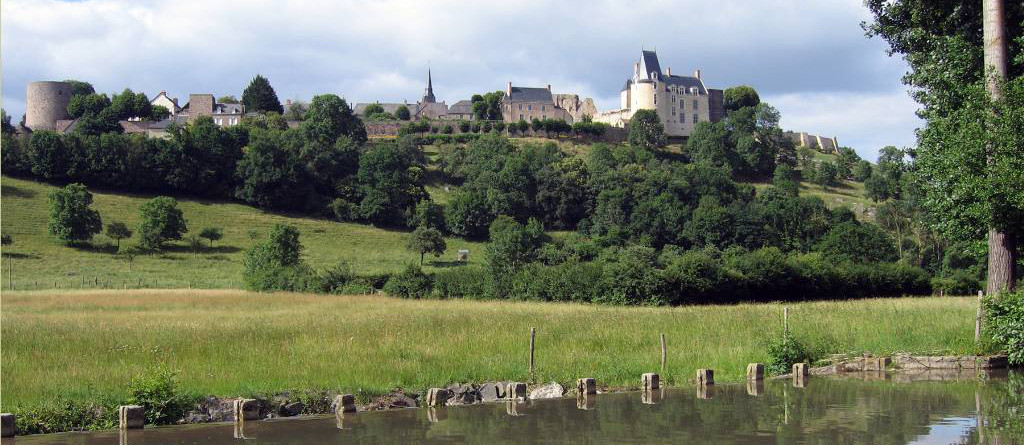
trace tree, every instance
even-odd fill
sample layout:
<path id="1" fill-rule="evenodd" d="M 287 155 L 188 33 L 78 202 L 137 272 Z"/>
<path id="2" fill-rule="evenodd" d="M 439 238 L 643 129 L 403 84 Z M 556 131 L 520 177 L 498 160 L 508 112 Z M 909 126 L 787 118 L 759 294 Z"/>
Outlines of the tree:
<path id="1" fill-rule="evenodd" d="M 723 94 L 724 107 L 726 111 L 735 111 L 745 107 L 754 107 L 761 103 L 757 91 L 750 86 L 742 85 L 740 86 L 732 87 L 725 90 Z"/>
<path id="2" fill-rule="evenodd" d="M 475 187 L 458 189 L 452 196 L 445 210 L 446 224 L 451 233 L 462 237 L 479 239 L 486 236 L 488 229 L 495 217 L 491 212 L 487 197 L 486 191 Z"/>
<path id="3" fill-rule="evenodd" d="M 199 237 L 192 235 L 194 236 L 189 236 L 187 240 L 189 244 L 189 248 L 193 251 L 194 257 L 197 257 L 199 252 L 202 248 L 202 244 Z"/>
<path id="4" fill-rule="evenodd" d="M 413 213 L 413 217 L 409 222 L 409 226 L 414 227 L 424 227 L 436 229 L 442 231 L 446 230 L 444 208 L 440 205 L 428 199 L 425 199 L 418 202 Z"/>
<path id="5" fill-rule="evenodd" d="M 313 184 L 299 159 L 301 153 L 302 135 L 295 130 L 281 131 L 274 130 L 252 129 L 249 144 L 243 158 L 238 162 L 236 174 L 240 182 L 234 193 L 235 197 L 249 203 L 262 207 L 293 210 L 305 210 L 308 206 Z M 328 145 L 334 144 L 333 138 Z"/>
<path id="6" fill-rule="evenodd" d="M 231 104 L 238 104 L 241 102 L 233 95 L 226 95 L 218 98 L 217 101 L 218 103 Z"/>
<path id="7" fill-rule="evenodd" d="M 495 91 L 486 93 L 482 95 L 478 94 L 474 94 L 471 98 L 471 104 L 474 117 L 479 120 L 502 120 L 501 104 L 505 93 L 504 91 Z"/>
<path id="8" fill-rule="evenodd" d="M 881 174 L 875 173 L 864 180 L 865 193 L 867 197 L 875 202 L 883 201 L 893 196 L 893 182 Z"/>
<path id="9" fill-rule="evenodd" d="M 797 196 L 799 193 L 799 183 L 796 172 L 793 168 L 788 165 L 783 164 L 777 166 L 774 171 L 772 185 L 777 189 L 789 196 Z"/>
<path id="10" fill-rule="evenodd" d="M 140 208 L 140 221 L 138 229 L 140 236 L 140 245 L 147 249 L 160 249 L 166 241 L 180 240 L 187 231 L 187 223 L 180 209 L 178 209 L 176 199 L 164 196 L 160 196 L 145 202 Z"/>
<path id="11" fill-rule="evenodd" d="M 402 225 L 409 214 L 420 200 L 426 198 L 427 194 L 421 183 L 422 169 L 416 162 L 415 156 L 419 153 L 418 147 L 408 145 L 411 141 L 407 136 L 395 141 L 390 141 L 374 144 L 359 157 L 359 166 L 357 177 L 359 194 L 363 197 L 360 203 L 360 212 L 363 218 L 375 224 L 390 225 Z"/>
<path id="12" fill-rule="evenodd" d="M 868 177 L 872 176 L 873 170 L 871 163 L 865 160 L 860 160 L 855 164 L 853 171 L 853 177 L 855 181 L 864 182 Z"/>
<path id="13" fill-rule="evenodd" d="M 898 258 L 895 241 L 879 227 L 873 224 L 850 222 L 846 222 L 834 226 L 817 244 L 816 249 L 824 253 L 826 257 L 839 261 L 850 261 L 856 263 L 862 263 L 892 261 Z"/>
<path id="14" fill-rule="evenodd" d="M 352 110 L 344 99 L 332 94 L 316 95 L 312 100 L 301 127 L 306 140 L 316 140 L 326 144 L 333 144 L 339 136 L 347 136 L 357 143 L 364 143 L 367 139 L 365 127 L 362 121 L 356 117 Z"/>
<path id="15" fill-rule="evenodd" d="M 866 3 L 874 18 L 873 22 L 862 24 L 870 36 L 880 36 L 890 44 L 890 52 L 902 54 L 912 69 L 903 79 L 913 87 L 914 97 L 923 107 L 920 114 L 928 123 L 918 135 L 915 164 L 925 195 L 924 205 L 932 212 L 943 216 L 933 224 L 949 237 L 958 240 L 979 240 L 987 235 L 989 247 L 988 292 L 994 293 L 1015 287 L 1024 205 L 1024 181 L 1019 180 L 1022 154 L 1019 142 L 1022 108 L 1024 64 L 1019 62 L 1024 55 L 1024 39 L 1007 37 L 1024 35 L 1024 3 L 987 0 L 980 2 L 934 2 L 919 0 L 884 1 L 872 0 Z M 979 227 L 988 228 L 986 234 Z"/>
<path id="16" fill-rule="evenodd" d="M 403 105 L 399 105 L 401 106 L 397 107 L 394 113 L 395 118 L 400 120 L 407 121 L 411 120 L 411 114 L 407 106 Z"/>
<path id="17" fill-rule="evenodd" d="M 138 246 L 131 246 L 119 252 L 120 257 L 127 263 L 129 272 L 133 271 L 132 270 L 132 264 L 136 256 L 140 254 L 141 252 Z"/>
<path id="18" fill-rule="evenodd" d="M 115 221 L 108 224 L 106 232 L 106 235 L 112 239 L 116 240 L 118 250 L 120 250 L 120 241 L 123 239 L 129 238 L 133 235 L 133 231 L 128 228 L 123 222 Z"/>
<path id="19" fill-rule="evenodd" d="M 911 210 L 905 202 L 892 200 L 884 203 L 877 208 L 876 213 L 876 220 L 880 226 L 896 234 L 896 241 L 899 257 L 903 259 L 903 239 L 905 234 L 909 231 L 912 224 L 911 216 Z"/>
<path id="20" fill-rule="evenodd" d="M 655 110 L 638 110 L 629 121 L 628 127 L 628 142 L 634 147 L 645 149 L 651 151 L 655 151 L 661 149 L 667 143 L 664 127 L 660 119 Z"/>
<path id="21" fill-rule="evenodd" d="M 824 189 L 837 184 L 838 170 L 833 162 L 822 162 L 816 167 L 813 179 L 814 183 L 820 186 Z"/>
<path id="22" fill-rule="evenodd" d="M 241 101 L 247 112 L 275 112 L 279 114 L 283 114 L 284 110 L 274 90 L 267 79 L 261 75 L 257 75 L 252 79 L 250 83 L 243 92 Z"/>
<path id="23" fill-rule="evenodd" d="M 210 246 L 212 249 L 214 241 L 220 240 L 223 236 L 223 232 L 221 228 L 217 227 L 205 227 L 199 232 L 199 237 L 209 240 Z"/>
<path id="24" fill-rule="evenodd" d="M 309 108 L 303 103 L 296 99 L 291 102 L 288 108 L 283 115 L 286 121 L 302 121 L 305 119 L 305 115 Z"/>
<path id="25" fill-rule="evenodd" d="M 490 239 L 485 249 L 489 266 L 493 274 L 500 276 L 515 272 L 535 258 L 536 252 L 544 240 L 543 226 L 537 220 L 531 218 L 525 226 L 517 222 L 509 216 L 501 215 L 491 225 L 489 229 Z"/>
<path id="26" fill-rule="evenodd" d="M 439 257 L 443 254 L 447 247 L 443 235 L 437 229 L 423 226 L 419 226 L 411 233 L 407 246 L 408 249 L 420 254 L 420 266 L 422 266 L 425 253 L 432 253 L 435 257 Z"/>
<path id="27" fill-rule="evenodd" d="M 373 103 L 366 106 L 363 111 L 363 116 L 367 118 L 371 118 L 376 115 L 385 113 L 384 109 L 379 103 Z"/>
<path id="28" fill-rule="evenodd" d="M 53 191 L 49 195 L 49 203 L 50 211 L 48 228 L 50 233 L 67 243 L 91 240 L 94 235 L 100 233 L 102 229 L 102 221 L 98 212 L 90 208 L 93 198 L 84 185 L 79 183 L 75 183 Z"/>

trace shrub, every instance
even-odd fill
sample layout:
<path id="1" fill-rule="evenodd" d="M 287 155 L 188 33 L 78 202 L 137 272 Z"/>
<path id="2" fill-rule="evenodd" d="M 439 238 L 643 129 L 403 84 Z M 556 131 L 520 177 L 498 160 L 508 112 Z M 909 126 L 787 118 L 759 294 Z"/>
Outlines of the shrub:
<path id="1" fill-rule="evenodd" d="M 766 368 L 766 372 L 775 375 L 785 374 L 791 372 L 793 364 L 804 362 L 811 363 L 813 359 L 812 355 L 807 348 L 786 330 L 781 338 L 770 340 L 767 350 L 769 358 Z"/>
<path id="2" fill-rule="evenodd" d="M 688 251 L 670 260 L 662 273 L 669 304 L 680 304 L 687 303 L 691 304 L 711 302 L 726 291 L 722 287 L 728 283 L 723 265 L 716 259 L 701 251 Z"/>
<path id="3" fill-rule="evenodd" d="M 87 241 L 102 230 L 102 221 L 98 212 L 90 208 L 94 198 L 84 185 L 76 183 L 54 191 L 49 194 L 49 232 L 65 242 L 70 243 L 81 241 Z"/>
<path id="4" fill-rule="evenodd" d="M 113 429 L 117 427 L 117 403 L 95 403 L 66 400 L 59 400 L 25 409 L 19 407 L 12 410 L 16 418 L 16 431 L 17 435 L 44 434 L 71 431 Z"/>
<path id="5" fill-rule="evenodd" d="M 146 423 L 158 425 L 172 424 L 183 418 L 193 402 L 192 398 L 182 395 L 177 388 L 175 380 L 175 373 L 165 365 L 160 365 L 132 379 L 129 386 L 130 402 L 145 407 Z"/>
<path id="6" fill-rule="evenodd" d="M 489 291 L 491 278 L 491 274 L 484 268 L 473 266 L 452 267 L 439 271 L 434 276 L 432 294 L 433 298 L 450 299 L 454 298 L 477 299 L 483 299 L 492 297 Z"/>
<path id="7" fill-rule="evenodd" d="M 983 301 L 985 320 L 985 329 L 988 336 L 1007 354 L 1010 364 L 1017 365 L 1024 365 L 1024 291 L 1018 291 L 1014 293 L 1005 292 L 985 297 Z"/>
<path id="8" fill-rule="evenodd" d="M 442 132 L 445 134 L 452 134 L 454 130 L 451 124 L 446 124 L 443 128 Z"/>
<path id="9" fill-rule="evenodd" d="M 347 291 L 352 290 L 350 284 L 353 284 L 356 278 L 355 274 L 350 263 L 342 259 L 333 267 L 326 269 L 320 274 L 319 285 L 319 291 L 327 293 L 344 293 Z"/>
<path id="10" fill-rule="evenodd" d="M 431 277 L 422 271 L 421 267 L 411 264 L 406 266 L 404 270 L 390 278 L 384 286 L 384 291 L 390 295 L 405 298 L 414 298 L 416 299 L 428 297 L 431 293 L 432 283 Z"/>
<path id="11" fill-rule="evenodd" d="M 276 224 L 271 230 L 267 240 L 255 245 L 245 253 L 243 279 L 248 289 L 259 291 L 279 290 L 296 291 L 313 291 L 323 288 L 320 279 L 313 270 L 301 260 L 302 245 L 299 239 L 299 231 L 292 226 Z"/>

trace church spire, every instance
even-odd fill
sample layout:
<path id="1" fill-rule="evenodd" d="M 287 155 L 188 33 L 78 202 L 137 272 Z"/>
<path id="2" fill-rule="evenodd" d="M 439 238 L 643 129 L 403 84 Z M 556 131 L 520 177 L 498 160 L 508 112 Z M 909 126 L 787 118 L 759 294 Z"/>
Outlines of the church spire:
<path id="1" fill-rule="evenodd" d="M 425 93 L 421 101 L 421 102 L 426 103 L 435 103 L 436 100 L 432 88 L 432 82 L 431 71 L 428 67 L 428 82 Z"/>

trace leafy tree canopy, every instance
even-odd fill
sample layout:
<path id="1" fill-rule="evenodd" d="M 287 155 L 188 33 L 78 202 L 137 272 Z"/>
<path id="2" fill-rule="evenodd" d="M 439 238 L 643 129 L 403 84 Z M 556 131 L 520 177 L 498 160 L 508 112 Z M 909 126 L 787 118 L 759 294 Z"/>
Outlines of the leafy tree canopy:
<path id="1" fill-rule="evenodd" d="M 74 183 L 53 191 L 49 196 L 49 207 L 50 207 L 48 228 L 50 233 L 67 243 L 87 241 L 102 230 L 102 221 L 98 212 L 90 208 L 93 198 L 84 185 L 79 183 Z"/>

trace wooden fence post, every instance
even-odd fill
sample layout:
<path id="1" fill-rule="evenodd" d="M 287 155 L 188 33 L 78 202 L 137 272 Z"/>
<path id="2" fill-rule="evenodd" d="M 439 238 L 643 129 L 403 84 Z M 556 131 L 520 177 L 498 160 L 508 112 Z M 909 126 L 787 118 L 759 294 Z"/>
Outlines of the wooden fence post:
<path id="1" fill-rule="evenodd" d="M 661 371 L 665 373 L 667 358 L 667 348 L 665 334 L 661 332 L 660 336 L 661 354 Z"/>
<path id="2" fill-rule="evenodd" d="M 978 290 L 978 297 L 975 327 L 975 343 L 980 342 L 981 331 L 982 327 L 983 313 L 982 300 L 984 295 L 984 291 Z"/>
<path id="3" fill-rule="evenodd" d="M 534 374 L 535 366 L 534 368 L 535 358 L 535 328 L 531 327 L 530 330 L 529 358 L 529 372 L 531 376 Z"/>

